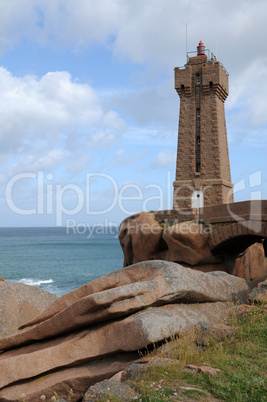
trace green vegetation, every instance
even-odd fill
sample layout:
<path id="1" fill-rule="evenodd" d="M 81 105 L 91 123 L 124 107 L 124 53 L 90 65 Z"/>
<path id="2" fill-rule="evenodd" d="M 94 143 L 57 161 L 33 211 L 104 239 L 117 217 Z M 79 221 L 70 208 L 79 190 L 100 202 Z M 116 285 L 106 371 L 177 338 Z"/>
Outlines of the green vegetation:
<path id="1" fill-rule="evenodd" d="M 173 225 L 178 223 L 176 220 L 175 222 L 165 219 L 160 221 L 159 222 L 159 226 L 163 228 L 163 230 L 168 228 L 169 227 L 173 226 Z"/>
<path id="2" fill-rule="evenodd" d="M 53 402 L 60 401 L 61 401 L 61 397 L 55 392 L 54 391 L 54 396 L 53 396 L 50 398 L 46 398 L 46 396 L 45 395 L 41 395 L 40 398 L 40 400 L 44 400 L 45 401 L 49 400 Z M 70 390 L 67 399 L 70 402 L 72 401 L 73 394 L 73 390 L 71 388 Z M 27 402 L 27 397 L 26 393 L 22 393 L 24 394 L 21 394 L 21 401 L 23 402 Z"/>
<path id="3" fill-rule="evenodd" d="M 175 337 L 166 345 L 158 349 L 155 349 L 148 355 L 172 359 L 171 363 L 157 367 L 151 366 L 128 382 L 136 391 L 136 396 L 131 399 L 144 402 L 179 401 L 219 401 L 258 402 L 267 401 L 266 381 L 267 373 L 266 367 L 267 357 L 267 332 L 266 327 L 267 319 L 266 308 L 262 305 L 251 307 L 247 315 L 239 317 L 231 315 L 227 324 L 235 328 L 228 337 L 222 337 L 219 331 L 211 333 L 194 329 L 189 333 Z M 185 366 L 190 364 L 201 366 L 209 366 L 220 370 L 216 375 L 184 371 Z M 119 398 L 112 395 L 98 400 L 100 401 L 120 402 Z M 59 396 L 55 393 L 51 400 L 59 400 Z M 68 398 L 71 402 L 73 394 L 71 389 Z M 27 401 L 26 395 L 22 394 L 22 401 Z"/>
<path id="4" fill-rule="evenodd" d="M 267 319 L 266 310 L 261 306 L 254 306 L 247 316 L 239 318 L 231 318 L 228 324 L 238 328 L 232 335 L 222 340 L 209 336 L 201 342 L 201 346 L 197 346 L 198 335 L 196 331 L 186 335 L 182 335 L 172 340 L 169 345 L 167 355 L 164 348 L 158 351 L 153 351 L 151 355 L 176 359 L 174 364 L 161 367 L 151 367 L 131 382 L 138 395 L 133 399 L 145 401 L 153 401 L 180 400 L 186 397 L 192 400 L 210 400 L 211 398 L 230 401 L 247 401 L 252 402 L 267 401 L 266 372 L 267 352 L 266 354 L 267 336 L 266 325 Z M 183 369 L 187 364 L 202 365 L 220 369 L 220 373 L 213 375 L 200 373 L 184 372 Z"/>
<path id="5" fill-rule="evenodd" d="M 200 390 L 196 389 L 195 390 L 191 389 L 193 390 L 185 390 L 183 393 L 183 395 L 185 395 L 191 399 L 198 400 L 201 398 L 207 398 L 207 394 L 204 392 Z"/>
<path id="6" fill-rule="evenodd" d="M 109 395 L 107 396 L 102 398 L 98 398 L 98 400 L 96 401 L 101 402 L 121 402 L 121 399 L 117 397 L 116 397 L 113 395 Z"/>

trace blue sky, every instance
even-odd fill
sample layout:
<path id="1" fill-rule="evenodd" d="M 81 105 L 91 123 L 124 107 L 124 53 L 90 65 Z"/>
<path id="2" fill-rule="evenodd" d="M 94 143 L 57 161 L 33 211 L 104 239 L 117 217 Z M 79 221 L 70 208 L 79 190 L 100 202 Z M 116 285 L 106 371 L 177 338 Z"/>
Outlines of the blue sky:
<path id="1" fill-rule="evenodd" d="M 118 223 L 127 216 L 143 209 L 172 208 L 172 183 L 175 173 L 179 107 L 179 98 L 174 89 L 173 67 L 185 65 L 186 47 L 185 34 L 187 22 L 188 50 L 195 50 L 200 38 L 226 67 L 229 73 L 229 96 L 225 105 L 232 178 L 236 188 L 235 200 L 240 201 L 252 198 L 267 198 L 266 154 L 267 146 L 267 72 L 266 27 L 267 4 L 266 0 L 224 0 L 106 0 L 0 0 L 0 119 L 1 123 L 0 226 L 45 226 L 66 225 L 68 219 L 73 224 Z"/>

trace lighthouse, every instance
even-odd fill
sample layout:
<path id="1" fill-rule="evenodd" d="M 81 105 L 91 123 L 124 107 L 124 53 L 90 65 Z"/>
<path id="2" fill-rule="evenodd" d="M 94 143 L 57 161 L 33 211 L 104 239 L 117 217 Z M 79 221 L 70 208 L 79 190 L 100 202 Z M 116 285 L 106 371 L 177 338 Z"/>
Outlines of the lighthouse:
<path id="1" fill-rule="evenodd" d="M 233 202 L 233 185 L 231 181 L 224 103 L 228 95 L 228 73 L 224 67 L 209 50 L 206 50 L 204 44 L 200 41 L 195 52 L 190 52 L 194 56 L 188 57 L 185 67 L 175 67 L 175 88 L 180 98 L 180 105 L 176 175 L 174 183 L 174 195 L 173 199 L 174 209 L 183 210 Z"/>

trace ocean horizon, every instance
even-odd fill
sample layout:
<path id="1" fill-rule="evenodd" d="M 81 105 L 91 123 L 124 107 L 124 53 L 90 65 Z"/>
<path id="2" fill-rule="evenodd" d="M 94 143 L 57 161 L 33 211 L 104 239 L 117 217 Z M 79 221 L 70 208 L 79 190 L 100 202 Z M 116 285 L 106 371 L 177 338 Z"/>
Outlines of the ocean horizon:
<path id="1" fill-rule="evenodd" d="M 0 228 L 0 276 L 4 277 L 6 281 L 15 282 L 38 287 L 56 295 L 60 296 L 93 280 L 123 267 L 123 254 L 118 237 L 118 226 L 95 226 L 84 228 L 50 227 L 20 227 Z"/>

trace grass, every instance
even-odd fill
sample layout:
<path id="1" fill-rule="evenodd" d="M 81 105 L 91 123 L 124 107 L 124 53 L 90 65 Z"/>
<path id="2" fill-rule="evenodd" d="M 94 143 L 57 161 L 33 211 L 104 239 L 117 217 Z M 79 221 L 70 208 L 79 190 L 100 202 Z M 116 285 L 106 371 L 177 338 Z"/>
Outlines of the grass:
<path id="1" fill-rule="evenodd" d="M 147 353 L 151 356 L 166 357 L 173 360 L 167 364 L 159 367 L 152 366 L 127 382 L 136 390 L 136 396 L 131 399 L 144 402 L 183 401 L 215 401 L 262 402 L 267 401 L 267 388 L 266 384 L 267 374 L 266 366 L 267 358 L 267 317 L 266 310 L 263 305 L 251 307 L 248 314 L 242 317 L 235 315 L 230 316 L 227 323 L 237 329 L 229 336 L 222 339 L 217 330 L 213 333 L 206 331 L 199 332 L 199 329 L 195 329 L 185 334 L 175 337 L 165 346 Z M 200 373 L 184 372 L 184 368 L 187 364 L 210 366 L 221 370 L 218 374 L 214 375 Z M 98 400 L 102 401 L 119 402 L 119 398 L 112 395 Z M 71 389 L 68 399 L 71 402 L 73 393 Z M 26 401 L 26 395 L 22 395 L 22 401 Z M 58 400 L 59 396 L 55 393 L 54 399 Z"/>
<path id="2" fill-rule="evenodd" d="M 186 397 L 192 400 L 210 400 L 211 396 L 220 400 L 250 402 L 267 401 L 266 367 L 267 355 L 266 349 L 267 341 L 267 333 L 266 329 L 267 317 L 266 310 L 261 306 L 254 306 L 247 316 L 239 318 L 231 317 L 228 324 L 238 328 L 230 337 L 220 340 L 208 335 L 201 346 L 197 346 L 198 335 L 196 331 L 175 338 L 169 345 L 167 355 L 164 350 L 151 352 L 154 356 L 176 359 L 173 364 L 162 367 L 150 367 L 132 382 L 132 386 L 136 389 L 138 396 L 137 400 L 148 401 L 180 400 Z M 208 374 L 186 372 L 182 371 L 186 364 L 207 365 L 222 370 L 219 374 L 213 376 Z"/>
<path id="3" fill-rule="evenodd" d="M 45 395 L 41 395 L 39 400 L 43 400 L 45 401 L 49 400 L 55 402 L 61 400 L 61 398 L 55 391 L 53 396 L 50 398 L 46 398 L 46 396 Z M 72 401 L 73 394 L 73 390 L 71 388 L 70 390 L 67 399 L 70 402 Z M 24 394 L 21 394 L 21 402 L 27 402 L 27 397 L 26 393 L 22 393 Z"/>
<path id="4" fill-rule="evenodd" d="M 184 395 L 189 397 L 191 399 L 199 400 L 199 399 L 204 397 L 205 398 L 208 396 L 205 394 L 206 393 L 200 390 L 196 389 L 194 390 L 185 390 L 183 393 Z"/>

